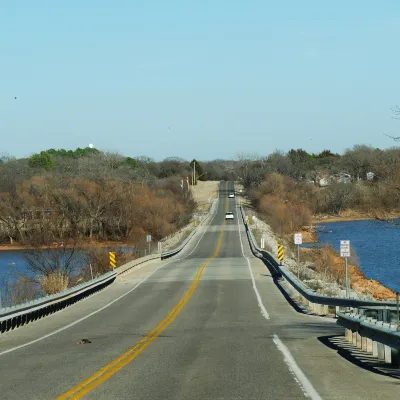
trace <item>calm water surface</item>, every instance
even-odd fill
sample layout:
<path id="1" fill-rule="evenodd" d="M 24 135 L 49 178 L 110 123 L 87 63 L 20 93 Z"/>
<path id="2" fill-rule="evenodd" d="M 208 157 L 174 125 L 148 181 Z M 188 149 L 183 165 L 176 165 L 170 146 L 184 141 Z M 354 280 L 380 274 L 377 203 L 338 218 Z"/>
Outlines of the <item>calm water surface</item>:
<path id="1" fill-rule="evenodd" d="M 324 244 L 329 244 L 339 251 L 340 244 L 340 240 L 350 240 L 352 248 L 354 248 L 359 259 L 361 269 L 368 278 L 377 280 L 396 291 L 400 291 L 400 226 L 395 226 L 386 224 L 376 221 L 353 221 L 349 222 L 340 222 L 317 224 L 325 226 L 324 230 L 318 230 L 319 245 Z M 3 281 L 17 272 L 21 272 L 30 275 L 32 275 L 27 268 L 27 264 L 24 258 L 22 251 L 14 250 L 9 251 L 0 251 L 0 277 Z M 400 224 L 400 220 L 396 221 Z"/>
<path id="2" fill-rule="evenodd" d="M 321 223 L 317 225 L 325 226 L 324 230 L 318 231 L 319 245 L 324 244 L 329 244 L 338 251 L 340 247 L 340 240 L 350 240 L 352 248 L 354 248 L 359 259 L 360 267 L 366 277 L 379 281 L 389 288 L 400 292 L 400 225 L 396 226 L 375 221 L 352 221 L 348 222 Z M 395 221 L 400 224 L 400 220 Z"/>
<path id="3" fill-rule="evenodd" d="M 0 252 L 0 283 L 15 278 L 17 273 L 22 273 L 29 276 L 33 277 L 35 275 L 28 269 L 28 264 L 24 256 L 24 250 L 5 250 Z M 106 250 L 110 251 L 119 250 L 123 252 L 134 250 L 130 248 L 111 248 Z M 85 255 L 84 250 L 80 258 L 84 261 Z"/>

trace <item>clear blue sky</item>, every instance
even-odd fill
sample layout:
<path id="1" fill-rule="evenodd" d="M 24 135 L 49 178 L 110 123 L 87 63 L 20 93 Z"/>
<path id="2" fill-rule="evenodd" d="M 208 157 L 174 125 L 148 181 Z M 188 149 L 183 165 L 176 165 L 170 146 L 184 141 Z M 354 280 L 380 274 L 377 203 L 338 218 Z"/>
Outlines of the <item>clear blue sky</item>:
<path id="1" fill-rule="evenodd" d="M 0 2 L 0 150 L 21 157 L 48 148 L 69 148 L 84 147 L 90 143 L 103 150 L 120 152 L 130 156 L 146 155 L 158 159 L 169 156 L 204 159 L 233 158 L 239 151 L 265 155 L 277 149 L 303 148 L 314 153 L 326 148 L 339 152 L 354 145 L 364 143 L 383 148 L 396 144 L 381 132 L 400 137 L 400 121 L 393 120 L 390 109 L 400 102 L 400 1 L 352 0 L 325 1 L 317 0 L 181 1 L 89 0 L 15 0 Z"/>

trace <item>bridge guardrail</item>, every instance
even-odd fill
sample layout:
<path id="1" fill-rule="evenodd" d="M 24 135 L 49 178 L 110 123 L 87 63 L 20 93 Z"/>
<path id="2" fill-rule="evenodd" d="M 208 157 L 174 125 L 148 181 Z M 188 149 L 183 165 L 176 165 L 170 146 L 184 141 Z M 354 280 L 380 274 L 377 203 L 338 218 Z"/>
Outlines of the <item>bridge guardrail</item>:
<path id="1" fill-rule="evenodd" d="M 361 337 L 365 337 L 396 349 L 400 349 L 400 331 L 395 330 L 395 325 L 391 330 L 389 324 L 385 324 L 380 321 L 376 321 L 366 319 L 359 315 L 352 315 L 349 313 L 337 312 L 337 324 L 353 332 L 359 333 Z"/>
<path id="2" fill-rule="evenodd" d="M 165 259 L 173 256 L 179 253 L 187 244 L 197 231 L 198 226 L 192 230 L 192 231 L 180 246 L 179 246 L 175 249 L 165 252 L 161 254 L 161 259 Z M 207 220 L 215 214 L 216 208 L 218 201 L 219 200 L 214 200 L 208 213 L 207 217 L 201 222 L 199 226 L 203 225 L 205 222 Z"/>
<path id="3" fill-rule="evenodd" d="M 247 223 L 245 214 L 242 206 L 240 206 L 241 215 L 244 222 L 251 247 L 256 256 L 263 257 L 267 256 L 269 262 L 275 270 L 277 275 L 283 276 L 297 292 L 307 300 L 315 304 L 340 307 L 352 307 L 356 308 L 369 306 L 386 308 L 391 307 L 395 308 L 397 304 L 393 301 L 387 301 L 369 300 L 349 298 L 334 296 L 330 296 L 319 294 L 305 285 L 286 268 L 277 261 L 273 255 L 259 248 L 253 234 Z"/>
<path id="4" fill-rule="evenodd" d="M 83 283 L 70 288 L 60 293 L 50 295 L 15 306 L 0 309 L 0 332 L 5 332 L 17 326 L 22 325 L 57 311 L 99 290 L 113 282 L 118 274 L 114 270 L 88 282 Z"/>
<path id="5" fill-rule="evenodd" d="M 370 354 L 374 357 L 391 365 L 396 368 L 400 368 L 400 331 L 398 331 L 399 326 L 368 318 L 362 315 L 351 313 L 344 313 L 339 311 L 337 314 L 337 324 L 345 328 L 345 339 L 355 347 Z"/>
<path id="6" fill-rule="evenodd" d="M 396 367 L 400 367 L 400 331 L 391 329 L 392 325 L 379 321 L 372 322 L 371 318 L 367 318 L 359 312 L 358 308 L 363 309 L 370 307 L 377 309 L 385 309 L 397 307 L 395 302 L 387 301 L 366 300 L 329 296 L 318 294 L 306 286 L 277 261 L 273 255 L 259 248 L 252 232 L 247 223 L 246 217 L 242 206 L 239 206 L 252 252 L 257 256 L 266 259 L 273 271 L 273 275 L 284 277 L 289 283 L 296 293 L 309 302 L 309 304 L 313 310 L 320 314 L 325 315 L 327 306 L 336 306 L 337 324 L 345 328 L 345 338 L 354 345 L 391 364 Z M 355 308 L 355 312 L 351 313 L 344 313 L 339 311 L 339 307 Z M 323 305 L 325 310 L 318 307 L 314 307 L 314 305 Z M 395 329 L 400 329 L 397 325 Z"/>

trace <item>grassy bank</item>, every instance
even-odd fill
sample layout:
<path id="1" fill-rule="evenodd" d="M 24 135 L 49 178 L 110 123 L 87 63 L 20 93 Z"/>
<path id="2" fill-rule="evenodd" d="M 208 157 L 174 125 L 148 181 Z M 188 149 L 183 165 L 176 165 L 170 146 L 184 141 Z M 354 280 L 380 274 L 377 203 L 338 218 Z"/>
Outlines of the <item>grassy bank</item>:
<path id="1" fill-rule="evenodd" d="M 318 248 L 310 249 L 301 248 L 302 258 L 312 263 L 316 271 L 322 274 L 328 282 L 333 280 L 342 285 L 345 285 L 345 262 L 333 248 L 328 246 Z M 357 257 L 353 257 L 348 266 L 350 285 L 351 289 L 362 294 L 370 295 L 377 300 L 396 300 L 396 292 L 386 287 L 376 280 L 366 278 L 363 273 L 357 265 Z"/>

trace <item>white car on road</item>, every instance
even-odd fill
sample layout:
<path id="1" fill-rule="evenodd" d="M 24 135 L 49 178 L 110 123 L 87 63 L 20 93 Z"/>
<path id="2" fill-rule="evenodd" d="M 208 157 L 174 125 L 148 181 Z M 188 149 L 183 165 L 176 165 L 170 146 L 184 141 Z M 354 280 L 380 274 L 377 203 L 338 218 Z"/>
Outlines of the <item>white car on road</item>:
<path id="1" fill-rule="evenodd" d="M 232 221 L 234 218 L 234 216 L 233 212 L 226 212 L 225 216 L 225 220 L 231 219 Z"/>
<path id="2" fill-rule="evenodd" d="M 229 193 L 228 197 L 230 198 L 234 198 L 235 196 L 235 194 L 233 193 Z"/>

